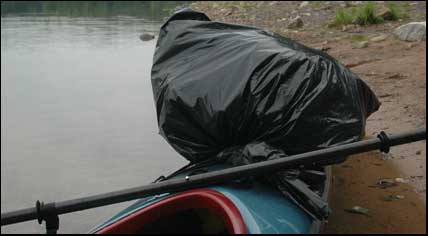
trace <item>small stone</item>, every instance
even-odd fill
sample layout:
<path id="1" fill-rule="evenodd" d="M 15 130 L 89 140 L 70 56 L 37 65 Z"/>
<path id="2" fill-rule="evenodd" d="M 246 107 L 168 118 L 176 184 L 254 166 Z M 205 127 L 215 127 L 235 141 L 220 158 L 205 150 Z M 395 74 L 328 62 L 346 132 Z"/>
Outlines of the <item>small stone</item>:
<path id="1" fill-rule="evenodd" d="M 393 19 L 393 15 L 390 9 L 385 7 L 381 8 L 383 9 L 380 9 L 378 14 L 375 15 L 379 18 L 381 18 L 385 20 L 391 20 Z"/>
<path id="2" fill-rule="evenodd" d="M 323 46 L 319 49 L 322 51 L 326 52 L 330 50 L 331 48 L 332 47 Z"/>
<path id="3" fill-rule="evenodd" d="M 362 49 L 363 48 L 367 48 L 368 46 L 368 41 L 363 41 L 361 42 L 360 42 L 354 45 L 354 48 Z"/>
<path id="4" fill-rule="evenodd" d="M 144 33 L 139 36 L 142 41 L 147 41 L 151 40 L 155 38 L 155 35 L 150 33 Z"/>
<path id="5" fill-rule="evenodd" d="M 394 182 L 395 181 L 397 183 L 407 183 L 408 181 L 402 178 L 395 178 Z"/>
<path id="6" fill-rule="evenodd" d="M 421 150 L 417 150 L 419 151 L 416 151 L 416 155 L 421 155 Z"/>
<path id="7" fill-rule="evenodd" d="M 389 179 L 381 179 L 376 183 L 377 187 L 378 187 L 382 189 L 393 187 L 397 186 L 397 182 L 393 180 Z"/>
<path id="8" fill-rule="evenodd" d="M 387 37 L 388 39 L 388 35 L 384 34 L 382 35 L 381 35 L 374 37 L 369 40 L 372 42 L 377 42 L 384 41 Z"/>
<path id="9" fill-rule="evenodd" d="M 345 211 L 352 213 L 359 214 L 368 215 L 369 210 L 365 208 L 359 206 L 355 206 L 349 209 L 345 209 Z"/>
<path id="10" fill-rule="evenodd" d="M 412 48 L 417 46 L 417 43 L 408 43 L 410 44 L 406 45 L 406 49 L 408 50 L 412 49 Z"/>
<path id="11" fill-rule="evenodd" d="M 356 26 L 352 24 L 348 25 L 343 25 L 341 30 L 344 32 L 354 29 Z"/>
<path id="12" fill-rule="evenodd" d="M 231 11 L 233 13 L 240 11 L 242 9 L 238 6 L 232 6 Z"/>
<path id="13" fill-rule="evenodd" d="M 406 198 L 402 195 L 389 195 L 384 198 L 385 201 L 389 201 L 400 200 Z"/>
<path id="14" fill-rule="evenodd" d="M 292 19 L 290 23 L 288 24 L 287 28 L 292 29 L 300 28 L 303 27 L 304 24 L 303 21 L 300 16 L 295 17 L 297 18 Z"/>
<path id="15" fill-rule="evenodd" d="M 332 9 L 332 6 L 330 5 L 326 5 L 322 7 L 321 6 L 321 10 L 328 10 Z"/>
<path id="16" fill-rule="evenodd" d="M 357 5 L 352 4 L 354 3 L 350 1 L 344 1 L 345 3 L 345 7 L 353 7 Z"/>
<path id="17" fill-rule="evenodd" d="M 299 7 L 301 8 L 305 7 L 309 5 L 309 1 L 303 1 L 300 5 Z"/>

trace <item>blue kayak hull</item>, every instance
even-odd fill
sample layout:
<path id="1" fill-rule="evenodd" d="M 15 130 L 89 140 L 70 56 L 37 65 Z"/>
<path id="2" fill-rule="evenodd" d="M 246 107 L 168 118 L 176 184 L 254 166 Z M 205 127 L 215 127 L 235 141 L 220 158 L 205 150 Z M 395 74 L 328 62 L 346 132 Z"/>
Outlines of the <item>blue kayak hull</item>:
<path id="1" fill-rule="evenodd" d="M 208 187 L 204 188 L 215 191 L 223 195 L 232 202 L 235 207 L 239 210 L 246 228 L 246 233 L 253 234 L 281 234 L 285 233 L 296 234 L 318 233 L 321 229 L 322 223 L 314 219 L 290 200 L 286 198 L 277 190 L 268 186 L 257 183 L 255 183 L 250 187 L 241 187 L 226 185 Z M 96 227 L 91 233 L 97 233 L 121 220 L 164 200 L 181 194 L 179 192 L 174 194 L 166 194 L 158 195 L 142 199 L 133 204 L 110 219 Z M 327 201 L 330 181 L 330 170 L 326 168 L 327 179 L 325 182 L 322 193 L 322 197 Z"/>

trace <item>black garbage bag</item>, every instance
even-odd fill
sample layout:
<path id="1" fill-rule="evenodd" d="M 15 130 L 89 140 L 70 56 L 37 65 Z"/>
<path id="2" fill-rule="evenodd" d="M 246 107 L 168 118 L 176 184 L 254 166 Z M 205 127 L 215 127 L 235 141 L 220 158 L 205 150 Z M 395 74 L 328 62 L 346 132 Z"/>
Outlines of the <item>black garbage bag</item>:
<path id="1" fill-rule="evenodd" d="M 186 9 L 176 13 L 162 26 L 155 51 L 152 69 L 152 84 L 160 133 L 176 151 L 192 162 L 202 161 L 215 156 L 224 150 L 233 146 L 242 146 L 254 142 L 265 142 L 273 147 L 283 149 L 288 155 L 305 152 L 360 140 L 364 134 L 366 119 L 371 113 L 377 110 L 380 104 L 370 88 L 356 75 L 325 53 L 312 49 L 276 34 L 252 27 L 210 21 L 208 17 L 202 13 Z"/>
<path id="2" fill-rule="evenodd" d="M 327 54 L 310 48 L 281 36 L 258 28 L 210 21 L 206 14 L 185 9 L 176 13 L 162 26 L 156 47 L 152 69 L 152 84 L 160 133 L 174 149 L 194 164 L 215 160 L 226 162 L 234 166 L 279 158 L 285 158 L 289 155 L 311 151 L 361 140 L 363 136 L 367 117 L 378 109 L 380 104 L 373 92 L 360 78 Z M 323 219 L 327 217 L 329 212 L 328 205 L 299 178 L 290 177 L 289 173 L 295 169 L 271 174 L 270 180 L 281 192 L 299 205 L 314 218 Z"/>

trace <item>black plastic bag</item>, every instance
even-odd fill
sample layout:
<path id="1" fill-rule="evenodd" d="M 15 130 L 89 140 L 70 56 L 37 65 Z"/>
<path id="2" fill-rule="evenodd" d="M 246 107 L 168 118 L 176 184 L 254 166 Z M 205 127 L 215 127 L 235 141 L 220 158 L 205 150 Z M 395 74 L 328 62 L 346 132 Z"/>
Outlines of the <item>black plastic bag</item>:
<path id="1" fill-rule="evenodd" d="M 290 155 L 357 141 L 363 137 L 367 117 L 379 108 L 380 104 L 376 97 L 367 85 L 356 75 L 325 53 L 312 49 L 276 34 L 252 27 L 210 21 L 205 14 L 186 9 L 176 13 L 162 26 L 156 48 L 152 70 L 152 83 L 160 132 L 174 149 L 193 163 L 202 161 L 213 157 L 232 147 L 241 147 L 251 143 L 263 142 Z"/>

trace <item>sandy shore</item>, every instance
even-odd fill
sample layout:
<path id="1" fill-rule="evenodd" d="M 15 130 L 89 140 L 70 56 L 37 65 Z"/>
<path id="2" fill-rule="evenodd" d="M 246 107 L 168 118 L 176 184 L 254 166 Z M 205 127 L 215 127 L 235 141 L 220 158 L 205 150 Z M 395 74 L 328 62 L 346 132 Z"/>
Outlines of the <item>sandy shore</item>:
<path id="1" fill-rule="evenodd" d="M 400 25 L 415 21 L 426 21 L 426 2 L 399 2 L 402 9 L 410 16 L 399 21 L 389 21 L 383 24 L 360 27 L 355 25 L 345 27 L 331 28 L 327 27 L 334 17 L 336 9 L 343 7 L 343 2 L 322 2 L 303 4 L 299 2 L 278 2 L 268 1 L 251 3 L 197 2 L 192 4 L 192 8 L 205 12 L 212 20 L 251 25 L 273 31 L 311 47 L 322 49 L 346 65 L 370 85 L 382 103 L 381 109 L 368 118 L 366 130 L 368 136 L 372 136 L 383 130 L 388 133 L 395 133 L 418 128 L 426 127 L 426 42 L 406 42 L 396 39 L 391 32 Z M 332 207 L 335 213 L 330 217 L 326 233 L 381 233 L 426 232 L 426 142 L 419 142 L 392 148 L 389 156 L 373 152 L 361 155 L 333 168 L 334 181 L 331 199 Z M 375 189 L 368 186 L 383 178 L 401 178 L 406 182 L 390 189 Z M 343 210 L 354 205 L 362 205 L 370 210 L 370 216 L 353 215 Z M 291 30 L 286 27 L 289 21 L 297 15 L 302 16 L 304 27 Z M 403 194 L 404 199 L 388 202 L 383 199 L 390 194 Z M 354 47 L 362 41 L 368 41 L 368 46 L 363 48 Z M 377 36 L 385 36 L 385 39 L 376 42 L 369 40 Z"/>

